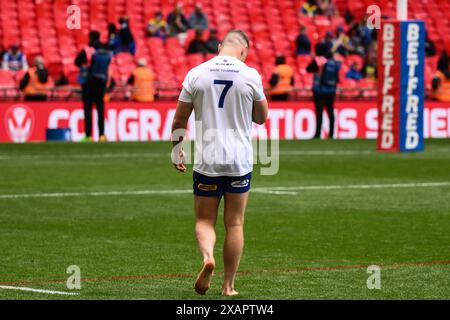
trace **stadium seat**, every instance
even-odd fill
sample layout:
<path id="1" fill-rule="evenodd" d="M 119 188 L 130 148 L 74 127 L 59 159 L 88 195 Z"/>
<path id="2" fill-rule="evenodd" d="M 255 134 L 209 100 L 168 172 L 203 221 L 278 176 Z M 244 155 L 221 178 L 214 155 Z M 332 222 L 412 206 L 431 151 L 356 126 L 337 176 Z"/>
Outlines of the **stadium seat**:
<path id="1" fill-rule="evenodd" d="M 5 70 L 0 70 L 0 86 L 3 87 L 10 87 L 15 86 L 14 75 L 12 72 Z"/>

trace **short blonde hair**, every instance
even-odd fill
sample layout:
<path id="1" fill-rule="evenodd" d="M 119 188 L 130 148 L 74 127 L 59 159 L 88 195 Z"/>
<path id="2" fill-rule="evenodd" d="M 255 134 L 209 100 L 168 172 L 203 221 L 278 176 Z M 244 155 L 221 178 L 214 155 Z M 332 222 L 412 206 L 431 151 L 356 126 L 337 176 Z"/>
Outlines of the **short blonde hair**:
<path id="1" fill-rule="evenodd" d="M 228 32 L 224 39 L 222 43 L 225 44 L 228 42 L 233 42 L 233 40 L 236 39 L 244 46 L 248 48 L 250 47 L 250 44 L 249 39 L 245 32 L 241 30 L 237 29 L 236 29 Z M 234 37 L 234 36 L 238 36 L 235 38 Z"/>

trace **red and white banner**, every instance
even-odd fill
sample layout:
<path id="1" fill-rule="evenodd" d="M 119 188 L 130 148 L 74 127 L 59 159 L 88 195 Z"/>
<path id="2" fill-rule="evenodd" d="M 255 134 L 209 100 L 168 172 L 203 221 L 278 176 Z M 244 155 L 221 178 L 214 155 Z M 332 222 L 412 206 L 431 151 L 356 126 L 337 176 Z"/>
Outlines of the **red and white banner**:
<path id="1" fill-rule="evenodd" d="M 44 103 L 10 102 L 0 102 L 0 142 L 15 142 L 44 141 L 46 128 L 70 128 L 72 132 L 72 141 L 79 141 L 84 135 L 84 117 L 81 102 L 48 102 Z M 176 103 L 172 102 L 138 103 L 130 102 L 112 102 L 107 104 L 105 113 L 106 117 L 105 133 L 109 141 L 133 141 L 170 140 L 171 124 L 174 115 Z M 263 138 L 269 136 L 272 130 L 279 130 L 279 139 L 311 139 L 315 132 L 315 114 L 312 102 L 271 102 L 268 122 L 262 126 L 255 126 L 255 135 Z M 336 102 L 335 108 L 336 120 L 336 139 L 376 139 L 378 130 L 377 107 L 375 102 Z M 450 103 L 426 102 L 424 113 L 424 134 L 426 138 L 450 138 Z M 325 113 L 322 134 L 327 135 L 328 118 Z M 194 127 L 194 121 L 190 121 L 190 128 Z M 97 128 L 95 115 L 93 127 Z M 94 136 L 97 137 L 97 133 L 94 129 Z"/>

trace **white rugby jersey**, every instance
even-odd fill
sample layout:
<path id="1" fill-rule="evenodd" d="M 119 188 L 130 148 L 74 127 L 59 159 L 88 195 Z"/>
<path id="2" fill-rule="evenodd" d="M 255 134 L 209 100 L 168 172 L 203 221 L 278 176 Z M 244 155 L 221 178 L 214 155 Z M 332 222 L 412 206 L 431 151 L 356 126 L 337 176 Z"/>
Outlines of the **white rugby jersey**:
<path id="1" fill-rule="evenodd" d="M 249 67 L 237 58 L 228 56 L 216 56 L 210 60 L 190 70 L 185 78 L 179 100 L 185 102 L 192 102 L 194 107 L 196 126 L 195 151 L 194 171 L 207 176 L 242 176 L 252 171 L 253 161 L 253 154 L 251 138 L 253 102 L 265 100 L 261 77 L 255 69 Z"/>

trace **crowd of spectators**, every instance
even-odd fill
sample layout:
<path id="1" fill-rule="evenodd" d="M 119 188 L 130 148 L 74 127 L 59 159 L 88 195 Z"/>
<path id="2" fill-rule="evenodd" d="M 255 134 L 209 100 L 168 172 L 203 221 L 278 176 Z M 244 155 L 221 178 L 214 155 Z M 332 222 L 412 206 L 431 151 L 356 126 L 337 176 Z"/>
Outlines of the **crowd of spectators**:
<path id="1" fill-rule="evenodd" d="M 201 4 L 197 3 L 194 10 L 188 19 L 184 13 L 183 3 L 179 2 L 175 6 L 174 10 L 169 13 L 166 19 L 165 19 L 161 11 L 156 12 L 154 18 L 149 20 L 147 28 L 147 35 L 151 37 L 159 37 L 164 39 L 168 36 L 178 36 L 186 32 L 190 29 L 199 30 L 207 30 L 209 26 L 208 18 L 206 14 L 203 12 Z"/>
<path id="2" fill-rule="evenodd" d="M 216 53 L 218 50 L 219 40 L 217 37 L 217 30 L 213 29 L 209 30 L 209 38 L 204 41 L 204 32 L 209 29 L 209 23 L 207 15 L 203 10 L 200 3 L 195 4 L 194 10 L 188 18 L 184 13 L 183 3 L 179 2 L 175 6 L 174 10 L 169 13 L 166 20 L 161 12 L 156 12 L 154 18 L 150 19 L 147 26 L 147 36 L 152 37 L 158 37 L 165 40 L 168 37 L 178 37 L 183 45 L 189 29 L 195 30 L 195 36 L 186 46 L 186 51 L 188 54 L 207 53 Z"/>
<path id="3" fill-rule="evenodd" d="M 349 70 L 346 74 L 346 78 L 358 81 L 364 78 L 376 80 L 377 62 L 377 30 L 368 27 L 366 17 L 358 21 L 348 9 L 343 14 L 345 24 L 337 27 L 336 30 L 329 30 L 317 44 L 324 48 L 325 52 L 340 55 L 343 57 L 350 55 L 357 55 L 362 58 L 363 64 L 359 66 L 356 62 L 351 63 Z M 300 15 L 312 17 L 323 15 L 324 16 L 333 17 L 338 15 L 335 5 L 331 0 L 307 0 L 302 5 L 300 9 Z M 311 55 L 312 47 L 312 42 L 305 26 L 301 26 L 299 33 L 296 39 L 296 55 Z M 427 57 L 434 56 L 437 54 L 436 49 L 434 44 L 427 35 L 425 43 L 425 53 Z M 445 55 L 441 57 L 440 61 L 445 61 Z M 445 65 L 445 62 L 440 63 Z"/>
<path id="4" fill-rule="evenodd" d="M 328 30 L 315 34 L 310 31 L 307 25 L 302 25 L 295 41 L 296 50 L 294 54 L 313 57 L 318 45 L 326 56 L 333 54 L 339 59 L 344 59 L 350 55 L 358 55 L 360 63 L 351 60 L 346 66 L 345 73 L 345 78 L 357 81 L 364 79 L 376 80 L 377 76 L 377 30 L 368 27 L 366 17 L 359 20 L 354 17 L 351 11 L 347 10 L 342 15 L 343 23 Z M 200 3 L 195 4 L 194 9 L 190 14 L 186 14 L 182 3 L 180 1 L 166 16 L 161 12 L 156 12 L 152 18 L 148 21 L 146 33 L 148 37 L 157 37 L 164 40 L 170 37 L 178 37 L 187 54 L 213 54 L 217 52 L 220 40 L 216 29 L 210 28 L 208 17 Z M 137 49 L 135 38 L 130 27 L 130 21 L 128 17 L 123 16 L 115 23 L 109 23 L 107 30 L 107 47 L 114 53 L 126 52 L 135 55 Z M 319 16 L 332 18 L 339 17 L 339 12 L 332 0 L 305 0 L 299 10 L 300 20 L 302 16 L 315 18 Z M 26 55 L 21 51 L 19 45 L 13 45 L 9 48 L 0 48 L 1 69 L 5 70 L 26 72 L 29 68 Z M 426 34 L 425 53 L 427 57 L 435 56 L 441 53 L 437 68 L 440 73 L 450 80 L 450 59 L 446 52 L 438 53 L 434 44 Z M 47 78 L 42 70 L 44 62 L 38 59 L 38 65 L 31 57 L 31 67 L 36 68 L 39 73 L 38 80 Z M 26 73 L 26 78 L 20 87 L 24 89 L 33 77 Z M 67 77 L 60 83 L 67 84 Z M 59 78 L 52 83 L 59 84 Z M 195 35 L 188 37 L 188 32 Z M 205 33 L 210 34 L 207 38 Z"/>

